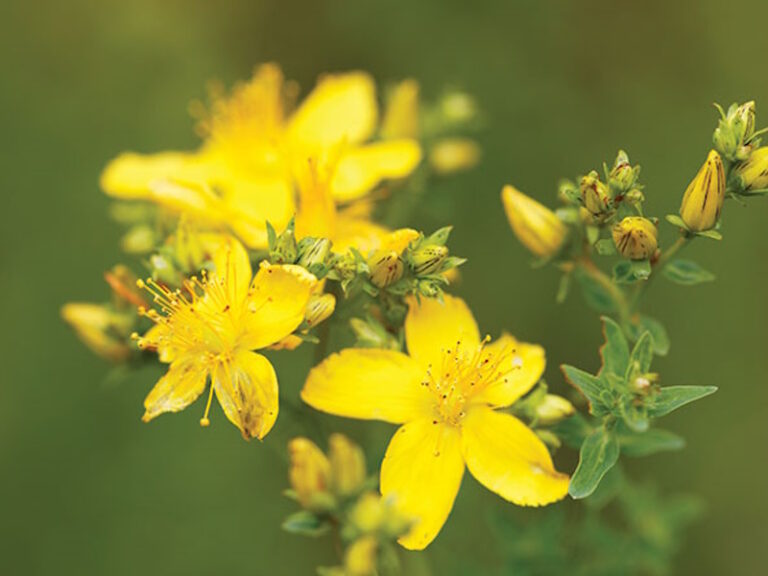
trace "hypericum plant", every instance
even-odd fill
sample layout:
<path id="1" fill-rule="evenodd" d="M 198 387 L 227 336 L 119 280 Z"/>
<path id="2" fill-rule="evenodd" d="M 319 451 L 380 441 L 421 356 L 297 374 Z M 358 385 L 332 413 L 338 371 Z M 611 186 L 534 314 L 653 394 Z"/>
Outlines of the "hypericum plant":
<path id="1" fill-rule="evenodd" d="M 631 484 L 617 464 L 621 456 L 641 456 L 682 447 L 682 438 L 655 426 L 658 418 L 715 390 L 708 386 L 662 386 L 651 365 L 654 356 L 668 353 L 669 339 L 662 323 L 640 312 L 642 293 L 659 273 L 683 285 L 712 280 L 713 276 L 691 261 L 674 258 L 693 238 L 718 238 L 724 199 L 768 193 L 768 153 L 758 145 L 753 102 L 722 111 L 711 154 L 684 194 L 679 214 L 667 217 L 680 236 L 668 249 L 660 245 L 656 219 L 645 216 L 639 171 L 622 151 L 602 176 L 594 171 L 560 186 L 561 209 L 552 211 L 508 185 L 501 194 L 514 233 L 536 256 L 564 272 L 557 300 L 565 299 L 571 279 L 578 281 L 589 304 L 603 314 L 602 366 L 596 375 L 563 365 L 564 376 L 588 402 L 588 413 L 579 413 L 570 400 L 550 393 L 544 381 L 545 350 L 504 333 L 494 341 L 481 334 L 465 301 L 445 293 L 464 260 L 450 254 L 448 226 L 428 234 L 409 228 L 388 229 L 380 221 L 402 222 L 433 178 L 475 165 L 480 148 L 467 136 L 478 116 L 471 97 L 451 91 L 433 103 L 422 104 L 417 82 L 407 80 L 390 89 L 380 123 L 374 81 L 362 72 L 328 75 L 297 105 L 298 88 L 270 63 L 229 94 L 214 89 L 210 106 L 194 105 L 203 144 L 195 151 L 120 155 L 101 175 L 104 191 L 118 200 L 112 216 L 128 229 L 121 246 L 143 270 L 140 279 L 123 264 L 106 273 L 110 303 L 65 305 L 62 313 L 88 347 L 113 362 L 132 364 L 155 359 L 169 368 L 146 396 L 144 420 L 185 409 L 208 390 L 201 426 L 212 424 L 213 396 L 243 437 L 273 442 L 270 432 L 277 418 L 296 418 L 307 434 L 289 441 L 289 495 L 302 508 L 285 520 L 282 528 L 297 535 L 327 538 L 338 554 L 337 565 L 317 568 L 322 575 L 400 574 L 406 571 L 397 545 L 421 551 L 436 538 L 452 510 L 465 470 L 503 499 L 488 525 L 497 536 L 501 568 L 529 573 L 664 573 L 676 546 L 677 532 L 694 514 L 680 499 L 660 502 L 653 491 Z M 278 377 L 268 356 L 313 344 L 317 352 L 300 395 L 307 405 L 329 414 L 398 424 L 377 476 L 367 476 L 364 448 L 338 434 L 326 435 L 328 419 L 305 408 L 280 414 L 280 404 L 299 400 L 278 391 Z M 506 515 L 505 500 L 521 506 L 545 506 L 567 496 L 589 499 L 583 514 L 565 523 L 562 505 L 538 512 L 538 522 L 522 530 Z M 551 453 L 563 444 L 579 449 L 579 463 L 571 477 L 555 468 Z M 622 529 L 600 511 L 611 503 L 623 518 Z M 596 264 L 596 257 L 618 258 L 610 273 Z M 354 344 L 337 351 L 331 328 Z M 488 570 L 456 562 L 456 570 Z"/>

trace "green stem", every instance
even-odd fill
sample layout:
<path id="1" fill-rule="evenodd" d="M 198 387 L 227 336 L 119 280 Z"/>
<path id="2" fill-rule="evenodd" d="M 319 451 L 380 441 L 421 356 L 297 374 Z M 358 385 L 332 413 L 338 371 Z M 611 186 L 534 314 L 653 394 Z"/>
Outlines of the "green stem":
<path id="1" fill-rule="evenodd" d="M 632 314 L 637 311 L 641 298 L 647 290 L 653 279 L 658 275 L 656 271 L 661 271 L 669 262 L 673 256 L 689 243 L 693 237 L 683 233 L 667 250 L 663 251 L 657 260 L 652 263 L 652 272 L 646 281 L 638 284 L 633 296 L 629 305 L 629 313 Z"/>
<path id="2" fill-rule="evenodd" d="M 597 267 L 592 260 L 585 256 L 578 261 L 577 263 L 585 273 L 589 275 L 593 280 L 602 286 L 605 290 L 611 294 L 618 307 L 619 319 L 621 323 L 625 323 L 629 320 L 630 314 L 630 309 L 624 291 L 615 284 L 610 277 Z"/>

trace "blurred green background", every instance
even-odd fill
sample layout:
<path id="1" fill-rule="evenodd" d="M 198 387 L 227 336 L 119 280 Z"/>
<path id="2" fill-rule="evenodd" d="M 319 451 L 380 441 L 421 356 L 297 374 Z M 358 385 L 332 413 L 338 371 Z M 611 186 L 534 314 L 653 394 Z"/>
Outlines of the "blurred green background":
<path id="1" fill-rule="evenodd" d="M 124 149 L 148 151 L 197 145 L 186 107 L 213 77 L 229 83 L 248 77 L 255 63 L 274 59 L 306 89 L 320 72 L 366 68 L 382 83 L 408 76 L 418 78 L 427 97 L 452 84 L 475 94 L 487 120 L 479 138 L 485 153 L 479 169 L 436 183 L 412 219 L 422 229 L 454 223 L 453 250 L 469 259 L 458 292 L 469 299 L 484 330 L 497 334 L 502 328 L 548 347 L 550 384 L 564 390 L 557 366 L 565 362 L 596 369 L 599 323 L 575 294 L 562 306 L 555 306 L 556 272 L 530 269 L 529 256 L 508 231 L 498 194 L 505 182 L 552 203 L 557 181 L 611 161 L 620 146 L 642 165 L 650 214 L 675 212 L 683 189 L 705 157 L 716 118 L 711 102 L 756 99 L 759 121 L 768 121 L 768 76 L 765 69 L 767 4 L 758 0 L 706 1 L 463 2 L 458 0 L 363 2 L 321 1 L 240 2 L 78 0 L 36 3 L 13 0 L 4 3 L 0 38 L 2 134 L 0 257 L 1 378 L 0 395 L 0 572 L 4 574 L 310 574 L 317 563 L 334 561 L 326 541 L 309 543 L 280 531 L 279 522 L 294 506 L 279 494 L 286 484 L 282 445 L 293 431 L 283 418 L 263 444 L 243 442 L 218 410 L 209 430 L 198 428 L 198 408 L 142 426 L 141 401 L 160 371 L 148 368 L 125 378 L 108 377 L 109 367 L 86 351 L 59 318 L 58 308 L 67 300 L 105 300 L 101 273 L 119 260 L 119 229 L 107 219 L 108 200 L 97 189 L 98 174 L 106 161 Z M 688 531 L 674 574 L 764 574 L 768 551 L 768 499 L 765 494 L 768 389 L 765 380 L 768 259 L 768 203 L 756 200 L 746 208 L 729 202 L 724 218 L 724 242 L 697 241 L 688 254 L 719 275 L 718 282 L 688 289 L 660 282 L 652 289 L 646 310 L 665 320 L 673 342 L 671 355 L 656 362 L 665 383 L 717 384 L 720 393 L 669 418 L 668 425 L 690 441 L 684 452 L 645 459 L 632 468 L 637 477 L 656 481 L 666 492 L 697 492 L 707 504 L 703 519 Z M 437 575 L 458 558 L 488 563 L 483 528 L 470 524 L 476 509 L 508 506 L 466 477 L 452 519 L 427 553 Z M 301 364 L 276 354 L 283 394 L 297 393 L 312 352 L 304 350 Z M 372 438 L 381 456 L 390 426 L 360 426 L 337 419 L 330 422 L 359 439 Z"/>

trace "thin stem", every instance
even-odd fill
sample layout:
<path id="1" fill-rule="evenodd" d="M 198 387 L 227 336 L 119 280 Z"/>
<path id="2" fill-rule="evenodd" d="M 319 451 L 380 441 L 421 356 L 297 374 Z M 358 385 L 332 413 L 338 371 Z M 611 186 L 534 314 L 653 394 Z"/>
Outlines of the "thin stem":
<path id="1" fill-rule="evenodd" d="M 623 323 L 629 320 L 630 310 L 624 291 L 615 284 L 610 277 L 597 267 L 594 263 L 588 256 L 583 256 L 577 263 L 583 271 L 608 292 L 617 304 L 620 320 Z"/>
<path id="2" fill-rule="evenodd" d="M 662 252 L 658 259 L 652 262 L 652 272 L 646 281 L 638 284 L 630 303 L 629 310 L 630 314 L 636 312 L 642 297 L 647 290 L 653 279 L 658 275 L 656 271 L 661 271 L 669 262 L 674 255 L 689 243 L 693 237 L 683 233 L 667 250 Z"/>

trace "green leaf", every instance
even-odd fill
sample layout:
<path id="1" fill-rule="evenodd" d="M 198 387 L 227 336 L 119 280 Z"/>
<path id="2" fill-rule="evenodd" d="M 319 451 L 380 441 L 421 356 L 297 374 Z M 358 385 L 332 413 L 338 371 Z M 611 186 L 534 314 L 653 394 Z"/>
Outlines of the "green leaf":
<path id="1" fill-rule="evenodd" d="M 618 441 L 609 431 L 601 427 L 588 436 L 581 448 L 579 462 L 569 485 L 569 494 L 575 499 L 585 498 L 594 492 L 604 475 L 614 466 L 618 459 L 620 451 Z"/>
<path id="2" fill-rule="evenodd" d="M 634 432 L 639 433 L 645 433 L 649 428 L 650 424 L 647 412 L 644 406 L 635 406 L 632 398 L 627 398 L 628 402 L 620 403 L 620 414 L 624 423 Z"/>
<path id="3" fill-rule="evenodd" d="M 667 414 L 689 403 L 714 393 L 718 388 L 714 386 L 670 386 L 666 387 L 662 387 L 657 395 L 648 403 L 649 409 L 649 415 L 656 418 Z"/>
<path id="4" fill-rule="evenodd" d="M 632 341 L 637 341 L 645 332 L 649 332 L 653 338 L 654 353 L 660 356 L 664 356 L 669 352 L 670 342 L 666 329 L 658 320 L 647 316 L 640 316 L 638 320 L 627 325 L 627 331 L 628 335 Z"/>
<path id="5" fill-rule="evenodd" d="M 607 313 L 613 313 L 617 311 L 619 306 L 611 292 L 587 273 L 579 268 L 573 273 L 581 287 L 584 298 L 587 304 L 598 312 Z"/>
<path id="6" fill-rule="evenodd" d="M 603 316 L 603 332 L 605 340 L 604 344 L 600 349 L 600 353 L 602 360 L 602 367 L 599 374 L 608 373 L 612 373 L 623 377 L 626 373 L 630 356 L 628 344 L 621 327 L 609 317 Z"/>
<path id="7" fill-rule="evenodd" d="M 680 450 L 685 446 L 685 440 L 676 434 L 662 429 L 653 428 L 644 433 L 638 434 L 629 434 L 620 436 L 619 441 L 622 454 L 632 457 L 637 457 L 646 456 L 660 452 Z"/>
<path id="8" fill-rule="evenodd" d="M 561 368 L 567 380 L 580 391 L 589 400 L 592 409 L 596 405 L 604 405 L 602 396 L 605 389 L 602 382 L 595 376 L 572 366 L 562 364 Z"/>
<path id="9" fill-rule="evenodd" d="M 559 283 L 557 292 L 556 297 L 556 303 L 561 304 L 566 300 L 570 287 L 571 281 L 570 283 L 571 278 L 570 274 L 564 274 L 561 278 Z"/>
<path id="10" fill-rule="evenodd" d="M 329 528 L 329 524 L 324 520 L 320 518 L 308 511 L 302 510 L 288 516 L 284 521 L 282 525 L 283 529 L 290 533 L 314 537 L 324 534 Z"/>
<path id="11" fill-rule="evenodd" d="M 645 280 L 650 276 L 651 272 L 651 266 L 649 260 L 637 260 L 631 262 L 631 269 L 634 276 L 637 279 Z"/>
<path id="12" fill-rule="evenodd" d="M 615 283 L 622 284 L 629 284 L 634 283 L 637 279 L 635 275 L 631 261 L 623 260 L 615 264 L 612 270 L 612 278 Z"/>
<path id="13" fill-rule="evenodd" d="M 564 443 L 572 448 L 577 449 L 581 446 L 588 435 L 592 432 L 593 428 L 584 416 L 578 412 L 571 416 L 554 424 L 551 429 L 558 437 Z"/>
<path id="14" fill-rule="evenodd" d="M 653 359 L 654 350 L 653 345 L 653 338 L 650 332 L 646 331 L 639 338 L 633 349 L 630 357 L 628 369 L 626 373 L 626 379 L 630 379 L 636 375 L 648 373 Z"/>
<path id="15" fill-rule="evenodd" d="M 695 262 L 688 260 L 675 260 L 666 265 L 663 270 L 663 274 L 670 280 L 678 284 L 687 285 L 693 285 L 714 280 L 715 276 Z"/>

